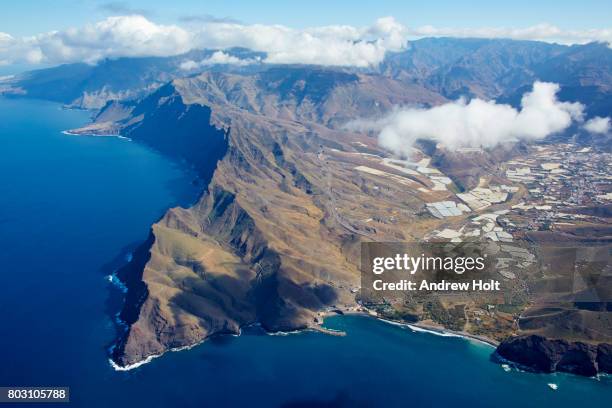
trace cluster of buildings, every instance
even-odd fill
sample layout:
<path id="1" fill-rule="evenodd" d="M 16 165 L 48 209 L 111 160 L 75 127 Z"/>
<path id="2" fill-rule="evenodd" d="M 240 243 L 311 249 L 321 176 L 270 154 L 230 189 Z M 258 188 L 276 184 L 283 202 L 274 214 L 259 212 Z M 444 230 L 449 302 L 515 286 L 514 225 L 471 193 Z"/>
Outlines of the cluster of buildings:
<path id="1" fill-rule="evenodd" d="M 427 203 L 426 207 L 430 214 L 437 218 L 443 218 L 447 217 L 458 216 L 464 213 L 470 212 L 470 209 L 463 204 L 452 201 L 440 201 L 438 202 Z"/>
<path id="2" fill-rule="evenodd" d="M 520 202 L 511 207 L 511 211 L 525 216 L 522 225 L 509 225 L 510 228 L 517 230 L 533 230 L 546 229 L 556 225 L 572 225 L 573 223 L 587 220 L 599 222 L 596 216 L 577 212 L 576 207 L 596 207 L 612 204 L 612 174 L 609 167 L 612 162 L 612 154 L 594 151 L 590 148 L 581 148 L 572 144 L 556 144 L 552 145 L 536 146 L 537 150 L 534 155 L 508 162 L 504 173 L 508 179 L 525 185 L 529 194 Z"/>
<path id="3" fill-rule="evenodd" d="M 472 210 L 477 211 L 484 209 L 492 205 L 505 202 L 508 198 L 508 193 L 514 193 L 518 191 L 518 187 L 515 187 L 504 185 L 492 186 L 488 188 L 478 187 L 475 188 L 466 193 L 458 193 L 457 197 L 467 204 Z"/>
<path id="4" fill-rule="evenodd" d="M 426 208 L 431 215 L 439 219 L 461 215 L 471 211 L 478 213 L 454 223 L 451 218 L 443 229 L 431 232 L 425 239 L 449 240 L 455 242 L 473 239 L 485 239 L 490 241 L 506 243 L 513 241 L 513 233 L 535 230 L 545 230 L 563 225 L 570 226 L 584 221 L 598 223 L 603 221 L 598 216 L 598 211 L 583 211 L 584 207 L 596 208 L 612 204 L 612 174 L 609 167 L 612 162 L 612 154 L 579 147 L 573 144 L 535 145 L 535 152 L 529 156 L 517 158 L 504 164 L 499 175 L 507 180 L 507 184 L 493 185 L 486 187 L 478 187 L 468 192 L 456 194 L 457 201 L 440 201 L 426 204 Z M 521 191 L 510 204 L 509 198 Z M 495 204 L 494 210 L 483 211 Z M 520 186 L 524 186 L 522 192 Z"/>

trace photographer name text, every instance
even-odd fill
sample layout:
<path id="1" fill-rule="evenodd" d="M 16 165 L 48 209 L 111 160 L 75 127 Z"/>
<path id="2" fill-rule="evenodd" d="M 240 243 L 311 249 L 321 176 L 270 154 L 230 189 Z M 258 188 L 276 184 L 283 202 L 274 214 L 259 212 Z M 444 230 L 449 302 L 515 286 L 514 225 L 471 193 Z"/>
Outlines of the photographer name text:
<path id="1" fill-rule="evenodd" d="M 396 282 L 385 282 L 381 279 L 373 280 L 373 289 L 377 291 L 500 291 L 500 282 L 494 279 L 484 280 L 473 280 L 470 282 L 451 282 L 443 280 L 439 282 L 431 282 L 426 280 L 416 281 L 403 279 Z"/>

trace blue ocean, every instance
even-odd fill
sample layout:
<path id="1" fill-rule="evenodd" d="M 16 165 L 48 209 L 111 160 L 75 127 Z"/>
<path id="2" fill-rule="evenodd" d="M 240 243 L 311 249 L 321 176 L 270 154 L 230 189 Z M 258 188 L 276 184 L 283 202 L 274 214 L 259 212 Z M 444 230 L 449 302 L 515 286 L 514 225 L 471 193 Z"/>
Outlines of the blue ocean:
<path id="1" fill-rule="evenodd" d="M 325 326 L 347 332 L 344 338 L 311 332 L 272 337 L 254 328 L 245 330 L 241 337 L 217 337 L 189 350 L 169 353 L 129 372 L 116 372 L 109 363 L 108 350 L 117 335 L 113 318 L 120 308 L 123 294 L 107 278 L 122 263 L 136 245 L 147 237 L 150 226 L 170 207 L 192 203 L 203 188 L 188 169 L 137 143 L 114 137 L 69 136 L 61 132 L 87 123 L 90 112 L 64 110 L 57 104 L 32 100 L 0 98 L 0 386 L 70 386 L 71 407 L 221 407 L 225 406 L 306 407 L 543 407 L 612 406 L 612 378 L 591 379 L 562 374 L 546 375 L 504 370 L 501 366 L 490 361 L 492 347 L 457 337 L 443 337 L 359 316 L 339 316 L 327 319 Z"/>

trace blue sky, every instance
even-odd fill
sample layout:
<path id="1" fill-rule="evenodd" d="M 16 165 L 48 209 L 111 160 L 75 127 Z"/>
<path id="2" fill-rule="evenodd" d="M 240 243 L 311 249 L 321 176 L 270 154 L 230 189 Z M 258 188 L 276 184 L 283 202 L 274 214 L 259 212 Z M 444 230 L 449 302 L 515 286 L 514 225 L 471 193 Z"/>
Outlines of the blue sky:
<path id="1" fill-rule="evenodd" d="M 170 1 L 148 0 L 114 1 L 74 0 L 23 0 L 4 2 L 0 16 L 0 31 L 19 36 L 36 34 L 44 31 L 59 30 L 89 22 L 94 22 L 113 14 L 125 14 L 121 9 L 147 12 L 149 18 L 159 23 L 181 23 L 181 17 L 192 15 L 212 15 L 216 17 L 231 17 L 246 23 L 282 24 L 297 28 L 334 24 L 369 25 L 377 17 L 392 15 L 403 24 L 411 26 L 429 25 L 451 27 L 523 27 L 545 22 L 567 29 L 608 28 L 612 19 L 612 6 L 609 0 L 558 1 L 544 0 L 485 1 L 481 0 L 465 2 L 447 0 L 437 1 L 387 0 L 365 1 L 329 0 L 273 1 L 268 0 L 250 1 L 228 0 L 176 0 Z"/>

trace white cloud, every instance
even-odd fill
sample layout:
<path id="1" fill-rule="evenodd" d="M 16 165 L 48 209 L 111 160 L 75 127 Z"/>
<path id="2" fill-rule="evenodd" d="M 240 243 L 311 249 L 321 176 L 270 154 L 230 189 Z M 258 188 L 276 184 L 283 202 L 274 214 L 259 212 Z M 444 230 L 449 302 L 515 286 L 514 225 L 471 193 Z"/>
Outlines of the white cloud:
<path id="1" fill-rule="evenodd" d="M 377 64 L 383 59 L 386 51 L 401 49 L 406 40 L 405 28 L 390 17 L 377 20 L 372 27 L 358 28 L 350 26 L 328 26 L 298 30 L 280 25 L 249 25 L 228 21 L 210 21 L 187 30 L 175 25 L 158 25 L 139 15 L 109 17 L 102 21 L 79 28 L 49 32 L 31 37 L 15 38 L 5 33 L 0 34 L 0 61 L 38 63 L 95 62 L 106 57 L 135 56 L 166 56 L 177 55 L 193 49 L 243 47 L 267 53 L 266 63 L 295 63 L 365 67 Z M 224 54 L 216 57 L 210 63 L 241 63 Z M 227 62 L 220 62 L 224 57 Z"/>
<path id="2" fill-rule="evenodd" d="M 180 63 L 179 67 L 181 70 L 188 71 L 194 70 L 200 67 L 200 63 L 197 62 L 193 60 L 184 60 L 184 61 Z"/>
<path id="3" fill-rule="evenodd" d="M 224 64 L 238 66 L 244 66 L 254 64 L 261 62 L 260 58 L 246 58 L 242 59 L 226 53 L 222 51 L 216 51 L 209 57 L 198 62 L 191 60 L 186 60 L 181 63 L 179 67 L 183 70 L 188 71 L 199 69 L 206 66 Z"/>
<path id="4" fill-rule="evenodd" d="M 535 82 L 532 91 L 523 95 L 521 102 L 521 109 L 517 110 L 510 105 L 498 104 L 494 101 L 485 101 L 477 98 L 467 102 L 463 99 L 428 109 L 399 109 L 380 120 L 371 122 L 365 121 L 354 122 L 349 126 L 358 129 L 379 131 L 379 145 L 399 155 L 409 156 L 414 142 L 418 139 L 427 139 L 442 143 L 450 149 L 465 147 L 492 147 L 502 142 L 516 140 L 537 140 L 568 128 L 574 120 L 582 121 L 584 105 L 577 103 L 559 102 L 556 97 L 559 87 L 556 83 Z"/>
<path id="5" fill-rule="evenodd" d="M 584 129 L 591 133 L 596 134 L 606 134 L 610 132 L 611 127 L 610 118 L 608 117 L 594 117 L 586 122 L 584 126 L 583 125 Z"/>
<path id="6" fill-rule="evenodd" d="M 265 61 L 269 63 L 294 63 L 349 66 L 365 67 L 378 64 L 384 57 L 386 51 L 399 51 L 405 45 L 406 39 L 405 27 L 390 17 L 377 20 L 373 27 L 359 28 L 343 25 L 318 27 L 298 30 L 281 25 L 246 25 L 238 23 L 215 23 L 203 25 L 196 35 L 198 44 L 211 48 L 225 48 L 235 46 L 245 47 L 255 51 L 266 52 L 268 56 Z"/>
<path id="7" fill-rule="evenodd" d="M 0 65 L 8 64 L 13 61 L 9 58 L 14 42 L 15 44 L 15 39 L 10 35 L 6 33 L 0 32 Z"/>
<path id="8" fill-rule="evenodd" d="M 365 67 L 375 65 L 382 61 L 386 51 L 400 51 L 409 39 L 427 36 L 476 37 L 527 39 L 566 43 L 583 43 L 593 41 L 612 42 L 612 29 L 588 30 L 562 30 L 546 23 L 526 28 L 481 28 L 473 29 L 439 28 L 429 26 L 410 28 L 389 17 L 378 18 L 371 26 L 357 27 L 346 25 L 336 25 L 298 29 L 280 25 L 248 24 L 222 19 L 204 20 L 197 24 L 188 24 L 186 28 L 175 25 L 157 24 L 141 15 L 111 16 L 99 22 L 65 30 L 48 32 L 29 37 L 15 37 L 0 32 L 0 63 L 24 62 L 53 64 L 79 61 L 93 63 L 103 58 L 143 56 L 166 56 L 177 55 L 193 49 L 241 47 L 267 53 L 265 63 L 295 63 Z"/>
<path id="9" fill-rule="evenodd" d="M 93 63 L 103 58 L 126 56 L 130 57 L 145 56 L 166 56 L 184 53 L 193 48 L 193 35 L 177 26 L 171 25 L 158 25 L 139 15 L 110 17 L 99 22 L 86 25 L 80 28 L 71 28 L 64 31 L 55 31 L 37 35 L 32 37 L 0 39 L 0 59 L 13 62 L 44 63 L 87 62 Z"/>

